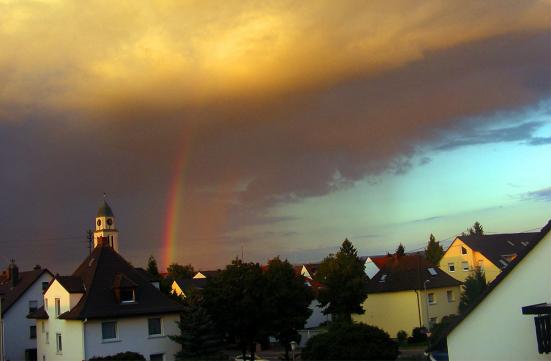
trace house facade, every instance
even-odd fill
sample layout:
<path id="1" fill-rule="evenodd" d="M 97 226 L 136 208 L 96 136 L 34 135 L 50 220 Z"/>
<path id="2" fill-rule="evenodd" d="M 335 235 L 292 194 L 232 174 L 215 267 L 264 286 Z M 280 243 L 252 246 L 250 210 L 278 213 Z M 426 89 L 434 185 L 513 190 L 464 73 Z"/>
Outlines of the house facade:
<path id="1" fill-rule="evenodd" d="M 551 331 L 549 327 L 551 307 L 551 220 L 527 248 L 525 252 L 520 254 L 496 279 L 488 288 L 479 302 L 468 310 L 468 311 L 448 333 L 447 344 L 449 360 L 551 360 L 549 345 L 551 341 Z M 541 329 L 536 330 L 537 323 Z"/>
<path id="2" fill-rule="evenodd" d="M 181 347 L 167 336 L 180 334 L 176 322 L 180 320 L 181 305 L 160 292 L 143 274 L 124 259 L 115 249 L 119 239 L 114 232 L 97 232 L 93 251 L 70 276 L 56 276 L 44 293 L 44 306 L 29 316 L 36 319 L 38 355 L 38 360 L 86 360 L 96 356 L 107 356 L 127 351 L 138 352 L 148 360 L 172 360 Z M 106 203 L 100 208 L 95 224 L 111 219 L 114 225 L 114 215 Z"/>
<path id="3" fill-rule="evenodd" d="M 479 267 L 484 271 L 487 282 L 493 281 L 508 265 L 520 253 L 533 242 L 538 233 L 523 233 L 457 236 L 444 254 L 439 263 L 439 268 L 453 277 L 463 282 L 472 272 L 475 268 Z"/>
<path id="4" fill-rule="evenodd" d="M 29 360 L 36 359 L 37 347 L 37 342 L 36 337 L 37 333 L 35 321 L 27 319 L 27 315 L 42 306 L 43 300 L 42 294 L 49 284 L 53 276 L 47 269 L 43 269 L 37 266 L 32 270 L 20 272 L 13 260 L 6 271 L 4 271 L 0 277 L 0 298 L 2 298 L 1 309 L 2 314 L 0 328 L 0 350 L 4 360 Z"/>
<path id="5" fill-rule="evenodd" d="M 366 313 L 352 315 L 353 320 L 379 327 L 387 332 L 391 337 L 395 337 L 398 331 L 403 330 L 410 334 L 413 328 L 423 326 L 429 328 L 434 324 L 441 321 L 442 317 L 458 313 L 458 308 L 461 282 L 451 277 L 437 268 L 431 267 L 423 257 L 416 255 L 397 256 L 393 255 L 384 263 L 381 270 L 368 281 L 368 296 L 362 305 Z"/>

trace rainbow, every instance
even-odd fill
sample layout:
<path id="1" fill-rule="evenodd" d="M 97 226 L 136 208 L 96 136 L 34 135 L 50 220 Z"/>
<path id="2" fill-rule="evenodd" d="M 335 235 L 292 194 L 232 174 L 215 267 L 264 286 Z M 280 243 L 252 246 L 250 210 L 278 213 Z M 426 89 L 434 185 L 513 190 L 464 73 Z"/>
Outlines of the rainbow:
<path id="1" fill-rule="evenodd" d="M 175 246 L 178 234 L 179 224 L 181 217 L 181 198 L 183 197 L 187 163 L 190 146 L 190 138 L 188 132 L 184 131 L 184 138 L 175 163 L 173 174 L 171 178 L 167 202 L 167 208 L 165 225 L 164 229 L 163 244 L 161 248 L 161 266 L 165 268 L 174 261 L 174 256 Z"/>

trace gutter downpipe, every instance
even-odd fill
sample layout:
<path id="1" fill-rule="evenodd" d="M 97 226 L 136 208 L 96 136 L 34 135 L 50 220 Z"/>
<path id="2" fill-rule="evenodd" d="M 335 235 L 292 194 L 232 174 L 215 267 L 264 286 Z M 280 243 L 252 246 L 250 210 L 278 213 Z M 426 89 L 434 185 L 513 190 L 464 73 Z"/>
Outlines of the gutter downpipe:
<path id="1" fill-rule="evenodd" d="M 420 300 L 419 295 L 419 290 L 415 290 L 417 300 L 418 314 L 419 323 L 419 327 L 422 327 L 421 314 Z"/>
<path id="2" fill-rule="evenodd" d="M 86 317 L 83 321 L 82 334 L 82 342 L 83 352 L 83 356 L 82 360 L 85 361 L 86 359 L 85 341 L 85 329 L 87 321 L 87 319 Z"/>

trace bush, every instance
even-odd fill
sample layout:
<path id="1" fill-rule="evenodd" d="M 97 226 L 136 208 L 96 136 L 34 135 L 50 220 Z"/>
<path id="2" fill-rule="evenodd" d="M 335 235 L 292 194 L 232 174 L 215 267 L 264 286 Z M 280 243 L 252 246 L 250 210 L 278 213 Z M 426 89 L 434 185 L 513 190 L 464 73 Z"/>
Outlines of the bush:
<path id="1" fill-rule="evenodd" d="M 417 327 L 412 330 L 412 336 L 408 338 L 408 343 L 417 343 L 426 342 L 427 340 L 427 336 L 426 332 L 427 332 L 426 328 L 422 327 Z"/>
<path id="2" fill-rule="evenodd" d="M 138 353 L 134 352 L 127 351 L 127 352 L 120 353 L 113 355 L 105 356 L 103 357 L 95 356 L 89 359 L 89 361 L 144 361 L 146 360 L 144 356 Z"/>
<path id="3" fill-rule="evenodd" d="M 301 354 L 302 360 L 395 360 L 399 353 L 397 343 L 391 339 L 387 333 L 376 327 L 364 324 L 354 323 L 339 323 L 330 326 L 328 332 L 317 335 L 309 339 Z"/>
<path id="4" fill-rule="evenodd" d="M 405 330 L 401 330 L 397 332 L 397 339 L 400 344 L 404 344 L 407 340 L 408 335 L 406 331 Z"/>

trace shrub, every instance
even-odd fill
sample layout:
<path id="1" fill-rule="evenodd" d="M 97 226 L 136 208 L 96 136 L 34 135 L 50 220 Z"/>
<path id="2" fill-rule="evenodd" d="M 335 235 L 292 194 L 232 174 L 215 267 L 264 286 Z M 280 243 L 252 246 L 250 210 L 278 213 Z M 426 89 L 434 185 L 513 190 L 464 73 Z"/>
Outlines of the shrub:
<path id="1" fill-rule="evenodd" d="M 401 330 L 397 332 L 397 339 L 400 344 L 404 344 L 407 340 L 408 335 L 406 331 L 405 330 Z"/>
<path id="2" fill-rule="evenodd" d="M 395 360 L 399 353 L 397 343 L 391 339 L 387 333 L 376 327 L 364 324 L 354 323 L 339 323 L 330 326 L 328 332 L 317 335 L 311 338 L 302 352 L 301 356 L 303 360 Z"/>
<path id="3" fill-rule="evenodd" d="M 427 336 L 426 332 L 427 332 L 426 328 L 422 327 L 417 327 L 412 330 L 412 336 L 408 338 L 408 343 L 417 343 L 426 342 L 427 340 Z"/>
<path id="4" fill-rule="evenodd" d="M 138 353 L 134 352 L 127 351 L 127 352 L 118 353 L 118 354 L 101 357 L 99 356 L 95 356 L 89 359 L 89 361 L 144 361 L 146 360 L 144 356 Z"/>

